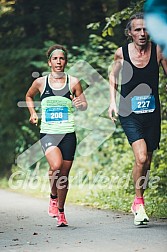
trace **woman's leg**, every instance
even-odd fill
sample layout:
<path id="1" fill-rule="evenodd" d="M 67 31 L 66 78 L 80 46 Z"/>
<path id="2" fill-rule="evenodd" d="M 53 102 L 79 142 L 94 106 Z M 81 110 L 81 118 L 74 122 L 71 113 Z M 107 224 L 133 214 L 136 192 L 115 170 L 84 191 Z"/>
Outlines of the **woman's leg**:
<path id="1" fill-rule="evenodd" d="M 58 193 L 56 184 L 59 177 L 60 171 L 63 164 L 63 160 L 61 152 L 59 148 L 54 146 L 52 146 L 46 150 L 45 155 L 50 167 L 49 172 L 49 177 L 51 190 L 51 194 L 54 196 L 57 196 Z"/>
<path id="2" fill-rule="evenodd" d="M 68 190 L 68 178 L 69 174 L 73 161 L 70 161 L 64 160 L 60 171 L 58 180 L 57 181 L 58 200 L 58 205 L 59 209 L 64 209 L 64 206 Z"/>

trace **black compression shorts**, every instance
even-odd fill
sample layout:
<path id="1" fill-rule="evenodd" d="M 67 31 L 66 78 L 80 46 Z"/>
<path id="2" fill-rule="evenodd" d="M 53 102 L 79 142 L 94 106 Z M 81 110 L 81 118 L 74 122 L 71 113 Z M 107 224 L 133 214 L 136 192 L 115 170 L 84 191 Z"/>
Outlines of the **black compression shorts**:
<path id="1" fill-rule="evenodd" d="M 76 147 L 77 139 L 76 141 L 76 136 L 75 132 L 71 132 L 73 133 L 59 134 L 47 134 L 41 133 L 40 135 L 40 139 L 43 151 L 45 152 L 49 147 L 53 146 L 57 146 L 60 150 L 62 154 L 63 158 L 63 160 L 70 160 L 70 161 L 74 160 L 74 158 Z"/>
<path id="2" fill-rule="evenodd" d="M 148 151 L 151 152 L 159 148 L 160 136 L 160 117 L 154 117 L 156 116 L 146 114 L 142 115 L 137 115 L 132 113 L 132 114 L 126 117 L 119 116 L 120 121 L 123 129 L 127 137 L 130 144 L 140 139 L 144 139 L 146 143 Z"/>

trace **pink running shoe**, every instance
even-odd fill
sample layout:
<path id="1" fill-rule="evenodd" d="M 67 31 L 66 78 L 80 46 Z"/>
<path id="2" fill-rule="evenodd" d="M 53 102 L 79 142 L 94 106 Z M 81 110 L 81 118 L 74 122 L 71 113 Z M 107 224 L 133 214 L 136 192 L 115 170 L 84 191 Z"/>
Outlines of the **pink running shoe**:
<path id="1" fill-rule="evenodd" d="M 57 225 L 57 227 L 63 227 L 68 226 L 67 220 L 66 220 L 64 212 L 58 212 Z"/>
<path id="2" fill-rule="evenodd" d="M 58 216 L 58 199 L 57 198 L 55 199 L 50 198 L 49 206 L 48 211 L 49 216 L 53 217 L 54 218 Z"/>

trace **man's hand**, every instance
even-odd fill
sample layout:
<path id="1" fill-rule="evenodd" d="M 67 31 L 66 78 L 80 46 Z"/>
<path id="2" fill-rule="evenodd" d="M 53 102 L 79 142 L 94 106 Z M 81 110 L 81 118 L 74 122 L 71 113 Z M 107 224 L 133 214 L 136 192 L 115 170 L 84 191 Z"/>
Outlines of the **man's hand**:
<path id="1" fill-rule="evenodd" d="M 112 104 L 112 102 L 109 107 L 108 112 L 109 116 L 113 122 L 118 120 L 117 119 L 116 117 L 118 117 L 117 109 L 116 104 Z"/>

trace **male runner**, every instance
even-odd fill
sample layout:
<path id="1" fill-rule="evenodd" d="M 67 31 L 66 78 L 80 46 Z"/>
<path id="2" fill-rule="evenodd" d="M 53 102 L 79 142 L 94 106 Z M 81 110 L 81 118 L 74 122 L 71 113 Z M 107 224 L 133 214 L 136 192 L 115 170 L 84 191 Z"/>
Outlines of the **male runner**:
<path id="1" fill-rule="evenodd" d="M 134 153 L 135 161 L 133 169 L 133 177 L 135 188 L 135 197 L 131 209 L 134 214 L 134 224 L 137 225 L 146 224 L 149 220 L 144 208 L 144 189 L 142 185 L 142 178 L 147 175 L 151 163 L 153 151 L 159 146 L 160 136 L 160 104 L 158 91 L 159 77 L 159 69 L 160 63 L 163 67 L 165 72 L 167 73 L 167 60 L 164 59 L 160 47 L 151 42 L 147 33 L 144 20 L 143 13 L 137 13 L 130 18 L 125 31 L 127 35 L 132 41 L 125 46 L 118 48 L 116 52 L 115 52 L 114 65 L 109 75 L 110 87 L 110 97 L 109 116 L 114 122 L 119 112 L 119 118 L 122 126 Z M 122 68 L 121 95 L 119 105 L 119 110 L 117 110 L 116 103 L 116 91 L 118 84 L 118 76 Z"/>

